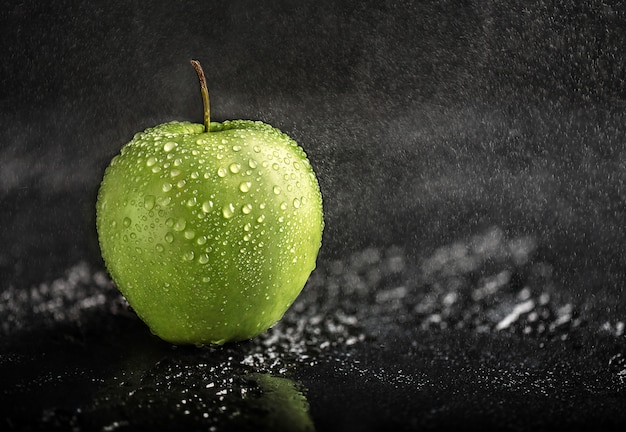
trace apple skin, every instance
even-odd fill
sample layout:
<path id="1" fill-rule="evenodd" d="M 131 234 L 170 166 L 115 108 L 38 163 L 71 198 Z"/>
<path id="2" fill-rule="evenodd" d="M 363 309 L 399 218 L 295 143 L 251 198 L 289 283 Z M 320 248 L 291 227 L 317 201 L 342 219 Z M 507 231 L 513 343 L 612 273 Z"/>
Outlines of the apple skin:
<path id="1" fill-rule="evenodd" d="M 109 164 L 99 190 L 96 208 L 97 229 L 102 255 L 108 270 L 118 288 L 138 315 L 158 337 L 175 344 L 216 345 L 253 338 L 275 324 L 298 296 L 315 267 L 324 227 L 321 195 L 317 179 L 303 150 L 288 136 L 267 124 L 245 120 L 234 120 L 221 123 L 211 122 L 209 133 L 203 125 L 185 122 L 166 123 L 137 134 Z"/>

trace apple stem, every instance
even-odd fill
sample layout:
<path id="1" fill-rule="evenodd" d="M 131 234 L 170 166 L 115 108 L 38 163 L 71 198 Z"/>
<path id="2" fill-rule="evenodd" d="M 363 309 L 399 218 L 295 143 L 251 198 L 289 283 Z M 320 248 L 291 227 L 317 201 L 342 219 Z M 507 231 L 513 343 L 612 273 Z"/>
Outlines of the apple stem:
<path id="1" fill-rule="evenodd" d="M 204 111 L 204 120 L 205 132 L 210 132 L 210 109 L 209 96 L 207 84 L 205 76 L 201 65 L 198 60 L 191 60 L 191 63 L 197 73 L 200 84 L 202 96 Z"/>

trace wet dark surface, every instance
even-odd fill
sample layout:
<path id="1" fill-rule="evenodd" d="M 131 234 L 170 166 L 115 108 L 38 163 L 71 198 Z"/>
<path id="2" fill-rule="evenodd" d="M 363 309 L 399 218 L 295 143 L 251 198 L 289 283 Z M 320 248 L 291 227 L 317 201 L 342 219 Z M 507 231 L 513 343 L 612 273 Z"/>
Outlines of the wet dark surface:
<path id="1" fill-rule="evenodd" d="M 254 2 L 146 6 L 138 2 L 107 2 L 105 6 L 17 1 L 0 11 L 2 39 L 0 146 L 0 430 L 369 430 L 461 429 L 550 430 L 622 429 L 626 421 L 626 231 L 626 73 L 623 58 L 625 9 L 590 0 L 574 7 L 533 2 L 520 5 L 477 2 L 314 2 L 258 4 Z M 96 240 L 94 205 L 98 185 L 107 162 L 135 132 L 171 119 L 201 121 L 201 102 L 190 58 L 200 58 L 208 74 L 214 119 L 247 118 L 263 120 L 285 131 L 303 145 L 320 180 L 327 222 L 317 268 L 298 300 L 275 327 L 252 341 L 212 348 L 174 347 L 155 338 L 127 306 L 105 272 Z"/>

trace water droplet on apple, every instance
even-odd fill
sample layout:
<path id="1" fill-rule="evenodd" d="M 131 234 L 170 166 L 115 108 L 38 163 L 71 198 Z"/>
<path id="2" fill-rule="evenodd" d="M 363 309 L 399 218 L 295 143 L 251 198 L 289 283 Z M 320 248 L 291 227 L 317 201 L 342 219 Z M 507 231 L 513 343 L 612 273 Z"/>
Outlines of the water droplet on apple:
<path id="1" fill-rule="evenodd" d="M 172 188 L 172 184 L 167 182 L 163 184 L 162 188 L 163 192 L 169 192 Z"/>
<path id="2" fill-rule="evenodd" d="M 154 207 L 156 198 L 152 195 L 146 195 L 144 199 L 144 206 L 147 210 L 151 210 Z"/>
<path id="3" fill-rule="evenodd" d="M 286 210 L 288 206 L 287 205 L 285 202 L 282 202 L 280 205 L 280 209 L 282 210 Z"/>
<path id="4" fill-rule="evenodd" d="M 206 243 L 207 241 L 207 240 L 206 236 L 202 235 L 204 236 L 199 236 L 196 241 L 198 245 L 202 245 Z"/>
<path id="5" fill-rule="evenodd" d="M 170 172 L 170 176 L 173 177 L 175 177 L 181 174 L 181 171 L 178 169 L 172 169 Z"/>
<path id="6" fill-rule="evenodd" d="M 149 167 L 151 167 L 155 165 L 157 161 L 155 157 L 151 157 L 147 159 L 146 164 Z"/>
<path id="7" fill-rule="evenodd" d="M 173 227 L 174 230 L 180 232 L 184 230 L 186 226 L 186 220 L 183 218 L 179 218 L 175 223 Z"/>
<path id="8" fill-rule="evenodd" d="M 242 147 L 239 145 L 234 145 L 232 148 L 232 149 L 234 152 L 238 152 L 241 151 Z"/>
<path id="9" fill-rule="evenodd" d="M 235 209 L 233 204 L 231 203 L 223 207 L 222 212 L 224 218 L 229 219 L 233 217 L 235 212 Z"/>
<path id="10" fill-rule="evenodd" d="M 191 173 L 190 177 L 193 179 L 198 179 L 199 177 L 199 173 L 196 171 L 195 171 Z"/>
<path id="11" fill-rule="evenodd" d="M 273 187 L 273 192 L 274 194 L 279 195 L 281 192 L 281 188 L 277 185 Z"/>
<path id="12" fill-rule="evenodd" d="M 220 167 L 217 172 L 218 176 L 222 178 L 226 176 L 227 175 L 227 171 L 226 168 L 222 167 Z"/>
<path id="13" fill-rule="evenodd" d="M 297 161 L 293 163 L 294 169 L 299 170 L 300 170 L 300 165 Z"/>
<path id="14" fill-rule="evenodd" d="M 161 196 L 156 199 L 157 204 L 162 207 L 165 207 L 169 205 L 171 201 L 171 197 L 167 196 L 163 197 Z"/>
<path id="15" fill-rule="evenodd" d="M 242 213 L 245 214 L 250 214 L 252 210 L 252 205 L 248 203 L 249 204 L 245 204 L 242 208 Z"/>
<path id="16" fill-rule="evenodd" d="M 295 197 L 293 201 L 293 205 L 295 208 L 299 208 L 301 204 L 301 203 L 300 199 L 296 198 Z"/>
<path id="17" fill-rule="evenodd" d="M 214 205 L 212 201 L 208 200 L 202 203 L 202 211 L 205 213 L 209 213 L 212 209 Z"/>
<path id="18" fill-rule="evenodd" d="M 171 142 L 166 142 L 163 147 L 163 149 L 165 152 L 169 152 L 171 151 L 179 145 L 175 142 L 169 141 Z"/>
<path id="19" fill-rule="evenodd" d="M 200 264 L 204 264 L 208 263 L 209 259 L 209 258 L 208 254 L 201 254 L 198 259 L 198 261 Z"/>
<path id="20" fill-rule="evenodd" d="M 188 230 L 184 232 L 184 237 L 189 240 L 193 239 L 195 236 L 195 232 L 191 230 Z"/>
<path id="21" fill-rule="evenodd" d="M 157 165 L 158 166 L 153 166 L 151 170 L 153 173 L 157 173 L 161 171 L 161 167 Z"/>
<path id="22" fill-rule="evenodd" d="M 186 251 L 183 256 L 185 260 L 190 261 L 194 259 L 195 253 L 192 251 Z"/>
<path id="23" fill-rule="evenodd" d="M 244 193 L 246 193 L 250 190 L 252 183 L 250 182 L 242 182 L 239 187 L 240 191 Z"/>
<path id="24" fill-rule="evenodd" d="M 179 166 L 182 164 L 182 159 L 180 158 L 176 158 L 174 161 L 174 166 L 178 167 Z"/>
<path id="25" fill-rule="evenodd" d="M 158 252 L 163 252 L 164 250 L 164 246 L 162 244 L 158 243 L 157 243 L 155 247 Z"/>
<path id="26" fill-rule="evenodd" d="M 186 185 L 186 180 L 182 179 L 181 180 L 177 182 L 177 186 L 180 190 L 181 189 Z"/>
<path id="27" fill-rule="evenodd" d="M 257 167 L 258 165 L 258 163 L 253 159 L 249 159 L 248 163 L 249 167 L 253 169 Z"/>
<path id="28" fill-rule="evenodd" d="M 165 241 L 168 243 L 172 243 L 174 238 L 172 233 L 168 232 L 167 232 L 164 237 Z"/>
<path id="29" fill-rule="evenodd" d="M 251 225 L 250 223 L 246 223 L 244 226 L 244 231 L 248 232 L 249 231 L 251 230 Z"/>
<path id="30" fill-rule="evenodd" d="M 230 164 L 229 169 L 231 173 L 235 174 L 239 172 L 241 168 L 241 166 L 240 164 L 235 162 L 235 163 Z"/>
<path id="31" fill-rule="evenodd" d="M 130 218 L 126 217 L 123 220 L 123 226 L 127 228 L 130 227 L 130 226 L 132 222 Z"/>
<path id="32" fill-rule="evenodd" d="M 261 215 L 257 218 L 257 222 L 259 223 L 262 223 L 265 219 L 265 215 Z"/>
<path id="33" fill-rule="evenodd" d="M 197 204 L 196 197 L 191 197 L 193 198 L 188 199 L 186 203 L 186 206 L 189 207 L 193 207 Z"/>

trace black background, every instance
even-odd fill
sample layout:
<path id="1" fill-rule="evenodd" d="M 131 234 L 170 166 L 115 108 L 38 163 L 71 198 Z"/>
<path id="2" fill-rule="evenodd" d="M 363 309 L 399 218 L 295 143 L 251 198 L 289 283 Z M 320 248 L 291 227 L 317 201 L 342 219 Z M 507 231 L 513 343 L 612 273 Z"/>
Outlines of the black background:
<path id="1" fill-rule="evenodd" d="M 119 346 L 102 334 L 111 329 L 140 337 L 144 352 L 169 350 L 144 334 L 146 330 L 131 317 L 120 323 L 102 311 L 103 329 L 90 317 L 48 327 L 19 321 L 32 314 L 5 305 L 20 292 L 63 278 L 80 262 L 94 274 L 103 271 L 95 230 L 95 197 L 105 166 L 134 133 L 172 119 L 201 122 L 201 100 L 190 58 L 202 61 L 209 82 L 213 120 L 244 118 L 266 121 L 289 134 L 306 150 L 322 188 L 326 222 L 319 271 L 367 251 L 402 250 L 406 268 L 416 268 L 440 249 L 496 228 L 507 238 L 534 238 L 538 262 L 549 264 L 551 297 L 574 306 L 587 324 L 578 344 L 546 343 L 523 335 L 503 338 L 501 332 L 420 332 L 413 320 L 398 315 L 395 339 L 366 341 L 354 348 L 364 367 L 339 376 L 330 359 L 308 369 L 289 368 L 307 390 L 312 418 L 318 429 L 377 429 L 392 421 L 398 428 L 443 428 L 453 425 L 523 429 L 567 424 L 578 429 L 600 421 L 617 428 L 624 420 L 626 373 L 613 375 L 616 361 L 626 355 L 622 326 L 626 311 L 626 118 L 625 6 L 619 2 L 405 1 L 141 2 L 12 1 L 0 11 L 0 278 L 4 318 L 16 322 L 3 331 L 1 373 L 11 384 L 2 388 L 7 425 L 14 428 L 74 424 L 89 429 L 124 411 L 115 405 L 91 417 L 76 415 L 77 407 L 90 407 L 90 395 L 58 403 L 58 393 L 92 394 L 84 388 L 92 370 L 88 365 L 112 349 L 122 359 L 136 342 L 130 337 Z M 405 384 L 400 391 L 388 379 L 374 385 L 365 372 L 402 368 L 442 384 L 438 389 Z M 46 385 L 34 370 L 44 364 L 68 379 Z M 137 372 L 161 357 L 155 353 L 128 368 Z M 526 379 L 516 388 L 509 377 L 518 367 Z M 509 374 L 506 396 L 497 371 Z M 53 410 L 60 404 L 67 410 L 65 418 Z M 78 383 L 66 377 L 81 369 Z M 34 414 L 28 421 L 11 412 Z M 435 359 L 450 358 L 445 369 Z M 55 340 L 36 350 L 33 344 Z M 34 299 L 16 303 L 23 309 Z M 528 373 L 537 373 L 536 381 L 528 381 Z M 17 407 L 28 399 L 32 408 Z M 344 407 L 346 394 L 355 395 Z"/>

